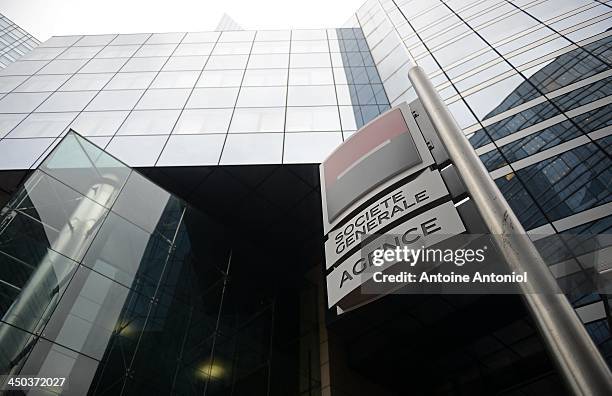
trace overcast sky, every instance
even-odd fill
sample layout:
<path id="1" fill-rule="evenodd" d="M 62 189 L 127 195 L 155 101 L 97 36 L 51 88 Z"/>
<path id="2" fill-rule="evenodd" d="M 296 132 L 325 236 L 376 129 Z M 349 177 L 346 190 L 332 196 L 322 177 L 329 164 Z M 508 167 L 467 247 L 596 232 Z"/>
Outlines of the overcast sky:
<path id="1" fill-rule="evenodd" d="M 96 0 L 0 0 L 0 12 L 42 41 L 54 35 L 151 32 L 214 30 L 223 13 L 226 13 L 245 29 L 253 29 L 341 27 L 365 0 Z"/>

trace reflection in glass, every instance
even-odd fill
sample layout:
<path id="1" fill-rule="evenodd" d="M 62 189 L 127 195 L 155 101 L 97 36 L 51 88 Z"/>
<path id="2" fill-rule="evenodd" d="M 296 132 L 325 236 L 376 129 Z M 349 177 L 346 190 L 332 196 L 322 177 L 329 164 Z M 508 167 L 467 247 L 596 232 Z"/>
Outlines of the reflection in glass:
<path id="1" fill-rule="evenodd" d="M 61 145 L 58 145 L 45 161 L 41 164 L 40 169 L 92 200 L 106 207 L 110 207 L 114 201 L 127 178 L 131 170 L 90 142 L 74 133 L 69 133 L 64 139 Z"/>

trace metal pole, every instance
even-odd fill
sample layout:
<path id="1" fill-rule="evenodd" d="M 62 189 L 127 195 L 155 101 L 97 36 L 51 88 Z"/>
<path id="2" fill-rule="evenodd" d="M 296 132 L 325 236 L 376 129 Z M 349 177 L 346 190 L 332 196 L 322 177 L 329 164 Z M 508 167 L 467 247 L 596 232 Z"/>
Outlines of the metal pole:
<path id="1" fill-rule="evenodd" d="M 576 395 L 612 395 L 612 375 L 607 365 L 565 295 L 561 293 L 555 279 L 509 205 L 493 181 L 472 147 L 421 67 L 413 66 L 408 72 L 409 78 L 451 159 L 455 165 L 491 234 L 507 262 L 511 270 L 519 273 L 528 272 L 530 283 L 519 283 L 524 300 L 543 337 L 552 356 L 572 392 Z"/>

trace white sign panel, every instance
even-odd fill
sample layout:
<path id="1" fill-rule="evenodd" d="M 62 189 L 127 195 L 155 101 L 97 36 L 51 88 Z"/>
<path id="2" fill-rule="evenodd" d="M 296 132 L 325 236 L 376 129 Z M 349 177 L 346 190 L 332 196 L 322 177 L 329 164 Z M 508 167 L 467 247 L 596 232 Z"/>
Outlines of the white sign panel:
<path id="1" fill-rule="evenodd" d="M 410 236 L 409 243 L 400 242 L 403 238 L 399 238 L 401 247 L 405 246 L 412 248 L 430 247 L 440 242 L 465 231 L 463 223 L 453 203 L 446 202 L 399 225 L 384 234 L 391 235 Z M 328 307 L 334 306 L 352 292 L 356 291 L 362 284 L 370 280 L 373 275 L 373 271 L 365 271 L 373 265 L 370 260 L 372 256 L 370 253 L 381 248 L 375 240 L 357 251 L 331 272 L 327 277 Z M 390 263 L 377 268 L 384 271 L 396 263 Z"/>
<path id="2" fill-rule="evenodd" d="M 326 264 L 326 269 L 332 267 L 341 257 L 345 255 L 353 248 L 358 246 L 363 236 L 375 233 L 390 223 L 407 216 L 422 207 L 438 199 L 448 195 L 449 193 L 438 170 L 434 171 L 426 169 L 415 179 L 402 185 L 379 198 L 363 210 L 352 215 L 350 219 L 336 230 L 330 232 L 328 239 L 325 244 Z"/>

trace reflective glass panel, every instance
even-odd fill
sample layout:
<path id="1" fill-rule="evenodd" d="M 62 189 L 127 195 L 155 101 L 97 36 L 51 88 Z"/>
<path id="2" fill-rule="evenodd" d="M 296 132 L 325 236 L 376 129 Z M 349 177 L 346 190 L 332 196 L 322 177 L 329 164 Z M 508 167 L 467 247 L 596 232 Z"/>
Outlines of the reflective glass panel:
<path id="1" fill-rule="evenodd" d="M 80 134 L 86 136 L 104 136 L 113 135 L 118 129 L 129 113 L 128 111 L 104 111 L 100 112 L 81 112 L 70 127 Z"/>
<path id="2" fill-rule="evenodd" d="M 116 136 L 111 140 L 106 149 L 110 153 L 131 167 L 148 166 L 154 166 L 157 159 L 167 139 L 165 135 L 157 136 Z"/>
<path id="3" fill-rule="evenodd" d="M 188 89 L 149 89 L 144 94 L 136 106 L 136 109 L 182 109 L 191 91 Z"/>
<path id="4" fill-rule="evenodd" d="M 187 103 L 186 108 L 215 108 L 234 107 L 239 88 L 197 88 L 193 90 L 192 94 Z"/>
<path id="5" fill-rule="evenodd" d="M 136 110 L 131 112 L 117 133 L 120 135 L 145 135 L 166 134 L 170 134 L 179 115 L 180 110 Z"/>
<path id="6" fill-rule="evenodd" d="M 188 134 L 211 133 L 225 133 L 228 129 L 233 110 L 230 107 L 225 109 L 208 109 L 184 110 L 179 119 L 173 133 L 176 134 Z"/>
<path id="7" fill-rule="evenodd" d="M 111 91 L 101 91 L 89 104 L 86 109 L 89 111 L 108 110 L 131 110 L 139 100 L 143 92 L 142 90 L 115 90 Z"/>
<path id="8" fill-rule="evenodd" d="M 287 108 L 286 125 L 286 131 L 333 131 L 340 130 L 340 124 L 338 110 L 338 106 L 327 106 L 323 107 L 291 107 Z"/>
<path id="9" fill-rule="evenodd" d="M 130 73 L 117 73 L 105 87 L 105 89 L 109 90 L 124 89 L 146 89 L 151 83 L 156 74 L 155 72 L 134 72 Z"/>
<path id="10" fill-rule="evenodd" d="M 286 87 L 243 87 L 240 92 L 236 106 L 239 107 L 271 107 L 284 106 L 286 102 Z"/>
<path id="11" fill-rule="evenodd" d="M 285 108 L 281 107 L 276 108 L 237 108 L 234 112 L 230 128 L 230 132 L 282 132 L 284 129 L 284 124 Z"/>
<path id="12" fill-rule="evenodd" d="M 315 133 L 293 133 L 287 134 L 285 138 L 283 163 L 321 162 L 337 147 L 342 143 L 342 133 L 338 132 L 317 132 Z"/>
<path id="13" fill-rule="evenodd" d="M 10 138 L 53 137 L 58 137 L 66 128 L 78 113 L 73 113 L 65 112 L 63 113 L 34 113 L 29 116 L 14 129 L 8 136 Z"/>
<path id="14" fill-rule="evenodd" d="M 254 134 L 228 134 L 221 158 L 220 163 L 228 165 L 233 164 L 268 163 L 281 163 L 282 159 L 283 134 L 277 133 L 258 133 Z"/>
<path id="15" fill-rule="evenodd" d="M 56 147 L 40 166 L 41 170 L 92 200 L 106 207 L 111 206 L 131 171 L 124 165 L 85 139 L 74 133 L 70 133 L 62 140 L 62 144 Z"/>
<path id="16" fill-rule="evenodd" d="M 184 166 L 207 165 L 215 165 L 218 163 L 222 148 L 225 141 L 225 134 L 214 134 L 212 135 L 179 135 L 171 136 L 166 145 L 158 163 L 159 166 Z"/>

